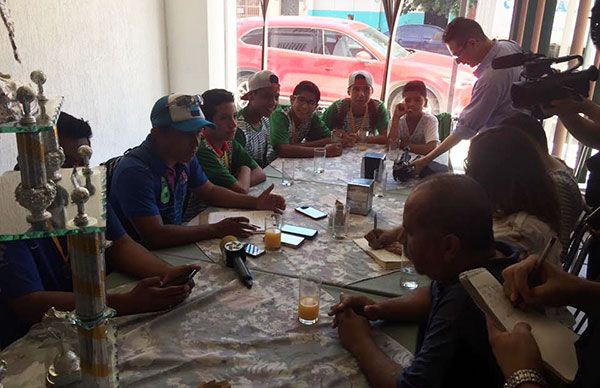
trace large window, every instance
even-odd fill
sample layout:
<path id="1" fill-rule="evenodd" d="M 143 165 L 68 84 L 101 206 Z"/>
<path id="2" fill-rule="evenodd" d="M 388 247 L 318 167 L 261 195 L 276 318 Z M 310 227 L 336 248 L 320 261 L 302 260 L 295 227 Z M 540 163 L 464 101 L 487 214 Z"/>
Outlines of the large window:
<path id="1" fill-rule="evenodd" d="M 269 41 L 269 47 L 287 50 L 311 53 L 320 53 L 320 45 L 318 37 L 318 32 L 316 29 L 304 28 L 292 28 L 278 27 L 270 29 L 268 37 Z"/>

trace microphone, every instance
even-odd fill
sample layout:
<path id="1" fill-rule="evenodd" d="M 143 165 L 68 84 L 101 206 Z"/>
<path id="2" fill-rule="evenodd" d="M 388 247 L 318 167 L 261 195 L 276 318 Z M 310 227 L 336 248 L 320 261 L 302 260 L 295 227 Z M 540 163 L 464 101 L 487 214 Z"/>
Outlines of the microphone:
<path id="1" fill-rule="evenodd" d="M 253 285 L 253 278 L 249 270 L 246 265 L 246 260 L 245 245 L 239 241 L 233 236 L 225 236 L 221 241 L 220 246 L 222 254 L 227 266 L 234 269 L 242 282 L 247 288 L 251 288 Z"/>
<path id="2" fill-rule="evenodd" d="M 526 61 L 530 60 L 532 55 L 529 53 L 517 53 L 499 57 L 492 60 L 492 69 L 504 69 L 523 65 Z"/>

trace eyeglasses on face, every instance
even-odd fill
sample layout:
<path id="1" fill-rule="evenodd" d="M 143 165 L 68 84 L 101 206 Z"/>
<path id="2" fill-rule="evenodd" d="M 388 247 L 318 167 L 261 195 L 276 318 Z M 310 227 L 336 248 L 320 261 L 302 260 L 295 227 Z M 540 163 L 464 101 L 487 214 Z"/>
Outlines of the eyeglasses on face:
<path id="1" fill-rule="evenodd" d="M 295 99 L 296 102 L 303 105 L 307 105 L 313 107 L 317 106 L 318 102 L 318 100 L 314 99 L 307 99 L 306 97 L 299 95 L 294 95 Z"/>

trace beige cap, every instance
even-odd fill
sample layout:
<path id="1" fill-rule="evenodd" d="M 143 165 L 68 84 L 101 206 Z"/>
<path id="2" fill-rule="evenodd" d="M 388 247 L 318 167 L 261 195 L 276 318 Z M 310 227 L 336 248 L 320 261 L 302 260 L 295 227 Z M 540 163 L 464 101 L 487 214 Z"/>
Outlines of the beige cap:
<path id="1" fill-rule="evenodd" d="M 247 100 L 250 92 L 264 88 L 271 87 L 275 87 L 280 88 L 279 79 L 273 72 L 268 70 L 264 70 L 255 73 L 249 78 L 248 83 L 248 92 L 240 98 Z"/>

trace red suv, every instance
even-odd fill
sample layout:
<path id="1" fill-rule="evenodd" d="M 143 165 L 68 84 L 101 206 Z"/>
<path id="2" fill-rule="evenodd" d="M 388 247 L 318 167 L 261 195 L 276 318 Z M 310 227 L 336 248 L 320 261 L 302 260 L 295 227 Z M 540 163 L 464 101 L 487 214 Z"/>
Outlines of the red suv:
<path id="1" fill-rule="evenodd" d="M 295 85 L 303 80 L 311 80 L 319 86 L 323 102 L 328 103 L 347 96 L 347 79 L 349 74 L 358 70 L 366 70 L 374 76 L 374 97 L 379 99 L 384 72 L 388 37 L 368 25 L 351 20 L 315 17 L 280 16 L 268 18 L 268 56 L 267 68 L 278 74 L 282 86 L 281 94 L 284 98 L 291 94 Z M 406 50 L 395 42 L 392 51 L 393 59 L 391 75 L 389 106 L 395 106 L 402 98 L 401 93 L 403 85 L 410 80 L 422 80 L 427 86 L 431 113 L 446 111 L 453 58 L 448 56 L 416 50 Z M 238 44 L 238 88 L 242 95 L 247 88 L 247 80 L 250 75 L 259 70 L 261 65 L 262 18 L 244 18 L 237 21 Z M 452 113 L 458 114 L 469 101 L 475 78 L 467 67 L 460 66 L 458 72 Z"/>

